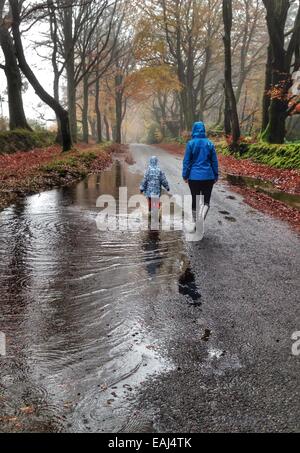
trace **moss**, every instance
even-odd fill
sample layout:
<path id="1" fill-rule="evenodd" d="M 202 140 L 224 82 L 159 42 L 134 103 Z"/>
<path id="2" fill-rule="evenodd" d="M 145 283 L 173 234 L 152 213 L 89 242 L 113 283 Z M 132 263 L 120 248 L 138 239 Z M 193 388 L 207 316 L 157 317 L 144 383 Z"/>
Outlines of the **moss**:
<path id="1" fill-rule="evenodd" d="M 186 137 L 180 136 L 174 139 L 173 140 L 174 143 L 181 145 L 186 145 L 187 141 Z"/>
<path id="2" fill-rule="evenodd" d="M 296 143 L 279 145 L 272 145 L 263 142 L 255 144 L 241 144 L 239 154 L 234 154 L 235 157 L 243 159 L 251 159 L 256 162 L 266 164 L 276 168 L 289 169 L 300 169 L 300 144 Z M 229 155 L 230 153 L 227 146 L 223 144 L 218 146 L 218 151 L 225 155 Z"/>
<path id="3" fill-rule="evenodd" d="M 219 143 L 217 146 L 216 144 L 218 152 L 224 155 L 224 156 L 228 156 L 232 154 L 227 144 L 225 143 Z"/>
<path id="4" fill-rule="evenodd" d="M 97 158 L 97 154 L 93 152 L 84 152 L 86 153 L 81 153 L 78 157 L 78 158 L 80 161 L 82 163 L 86 165 L 91 165 L 92 162 Z"/>
<path id="5" fill-rule="evenodd" d="M 4 131 L 0 132 L 0 154 L 10 154 L 19 151 L 26 151 L 31 150 L 35 148 L 41 148 L 45 147 L 50 146 L 55 143 L 55 134 L 45 131 L 32 131 L 20 129 L 16 129 L 12 131 Z"/>
<path id="6" fill-rule="evenodd" d="M 81 152 L 83 153 L 74 154 L 70 156 L 66 155 L 63 159 L 57 159 L 50 163 L 41 167 L 41 170 L 47 173 L 53 173 L 59 176 L 64 177 L 68 175 L 75 177 L 79 176 L 82 177 L 88 174 L 89 169 L 93 162 L 97 159 L 98 155 L 93 152 Z"/>
<path id="7" fill-rule="evenodd" d="M 58 160 L 41 167 L 41 170 L 47 173 L 54 173 L 62 177 L 64 177 L 68 174 L 74 175 L 81 173 L 77 167 L 77 166 L 74 161 L 70 158 L 71 159 L 62 160 Z"/>

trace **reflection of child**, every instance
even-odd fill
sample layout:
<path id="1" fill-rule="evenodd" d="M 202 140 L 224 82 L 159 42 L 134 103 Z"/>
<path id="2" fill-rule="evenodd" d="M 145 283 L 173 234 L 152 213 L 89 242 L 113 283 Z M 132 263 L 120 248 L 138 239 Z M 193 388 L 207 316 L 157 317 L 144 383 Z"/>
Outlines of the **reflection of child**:
<path id="1" fill-rule="evenodd" d="M 157 156 L 152 156 L 150 162 L 140 186 L 140 191 L 145 194 L 148 199 L 149 206 L 149 210 L 160 207 L 159 200 L 160 195 L 161 197 L 162 186 L 168 191 L 170 190 L 169 185 L 164 172 L 160 169 Z"/>

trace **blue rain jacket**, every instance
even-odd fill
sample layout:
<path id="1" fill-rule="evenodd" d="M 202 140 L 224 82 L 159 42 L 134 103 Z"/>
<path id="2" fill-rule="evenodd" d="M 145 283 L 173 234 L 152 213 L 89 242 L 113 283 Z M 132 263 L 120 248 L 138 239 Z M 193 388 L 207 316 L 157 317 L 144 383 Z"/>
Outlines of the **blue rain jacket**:
<path id="1" fill-rule="evenodd" d="M 143 179 L 140 186 L 140 190 L 144 193 L 146 197 L 150 198 L 155 197 L 160 197 L 162 188 L 163 187 L 168 191 L 170 190 L 169 185 L 164 172 L 160 168 L 158 162 L 158 158 L 154 156 L 150 159 L 149 166 L 146 171 Z"/>
<path id="2" fill-rule="evenodd" d="M 182 175 L 185 180 L 213 180 L 217 181 L 219 176 L 218 173 L 218 160 L 214 144 L 207 138 L 205 127 L 203 122 L 196 122 L 193 127 L 192 136 L 192 140 L 189 141 L 186 148 L 183 164 L 183 171 Z"/>

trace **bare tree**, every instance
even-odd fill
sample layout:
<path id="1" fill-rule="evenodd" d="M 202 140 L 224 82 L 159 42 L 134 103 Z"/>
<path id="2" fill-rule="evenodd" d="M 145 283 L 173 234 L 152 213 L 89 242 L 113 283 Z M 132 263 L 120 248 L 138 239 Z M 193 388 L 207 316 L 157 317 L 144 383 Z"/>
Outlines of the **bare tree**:
<path id="1" fill-rule="evenodd" d="M 233 150 L 237 150 L 239 146 L 240 132 L 240 128 L 235 95 L 232 83 L 232 68 L 231 45 L 232 16 L 232 0 L 223 0 L 223 12 L 224 34 L 225 64 L 225 131 L 228 135 L 231 131 L 232 137 L 232 142 L 231 146 Z"/>
<path id="2" fill-rule="evenodd" d="M 20 128 L 21 129 L 30 129 L 26 119 L 23 105 L 22 92 L 22 79 L 19 68 L 13 41 L 9 31 L 12 23 L 12 19 L 10 11 L 5 15 L 4 9 L 6 0 L 0 0 L 0 45 L 4 55 L 5 63 L 4 65 L 0 65 L 0 68 L 4 70 L 6 76 L 8 97 L 9 115 L 9 123 L 10 129 Z"/>
<path id="3" fill-rule="evenodd" d="M 164 29 L 169 52 L 166 60 L 171 59 L 171 63 L 175 66 L 179 80 L 182 86 L 180 93 L 181 108 L 184 121 L 183 127 L 191 131 L 193 122 L 198 119 L 203 119 L 203 115 L 211 96 L 206 91 L 206 85 L 212 59 L 213 50 L 213 43 L 220 25 L 220 13 L 219 2 L 215 0 L 207 0 L 201 3 L 194 0 L 182 1 L 184 0 L 160 0 L 159 3 L 162 9 Z"/>
<path id="4" fill-rule="evenodd" d="M 72 143 L 69 125 L 69 121 L 68 112 L 50 95 L 46 91 L 41 85 L 27 61 L 24 52 L 20 29 L 21 17 L 21 11 L 22 1 L 14 0 L 9 0 L 12 16 L 12 28 L 15 48 L 19 66 L 39 97 L 51 108 L 52 108 L 59 119 L 61 128 L 63 147 L 64 151 L 67 151 L 71 149 Z"/>
<path id="5" fill-rule="evenodd" d="M 265 28 L 265 23 L 263 15 L 263 6 L 260 0 L 241 0 L 241 7 L 237 7 L 233 14 L 235 17 L 235 26 L 236 30 L 235 35 L 235 42 L 233 45 L 233 59 L 238 70 L 237 74 L 233 74 L 233 78 L 236 79 L 236 87 L 235 93 L 237 105 L 239 103 L 245 81 L 248 76 L 254 68 L 263 63 L 265 57 L 268 40 L 267 32 Z"/>

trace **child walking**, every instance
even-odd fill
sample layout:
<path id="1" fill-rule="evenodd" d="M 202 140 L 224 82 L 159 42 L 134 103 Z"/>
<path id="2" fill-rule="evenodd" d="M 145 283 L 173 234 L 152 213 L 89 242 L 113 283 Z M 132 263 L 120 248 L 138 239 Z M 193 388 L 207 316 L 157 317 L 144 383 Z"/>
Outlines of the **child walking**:
<path id="1" fill-rule="evenodd" d="M 140 186 L 140 191 L 146 196 L 148 200 L 149 212 L 154 208 L 160 208 L 159 199 L 161 195 L 162 187 L 169 191 L 170 189 L 165 173 L 160 169 L 158 159 L 156 156 L 151 156 L 150 162 Z"/>

